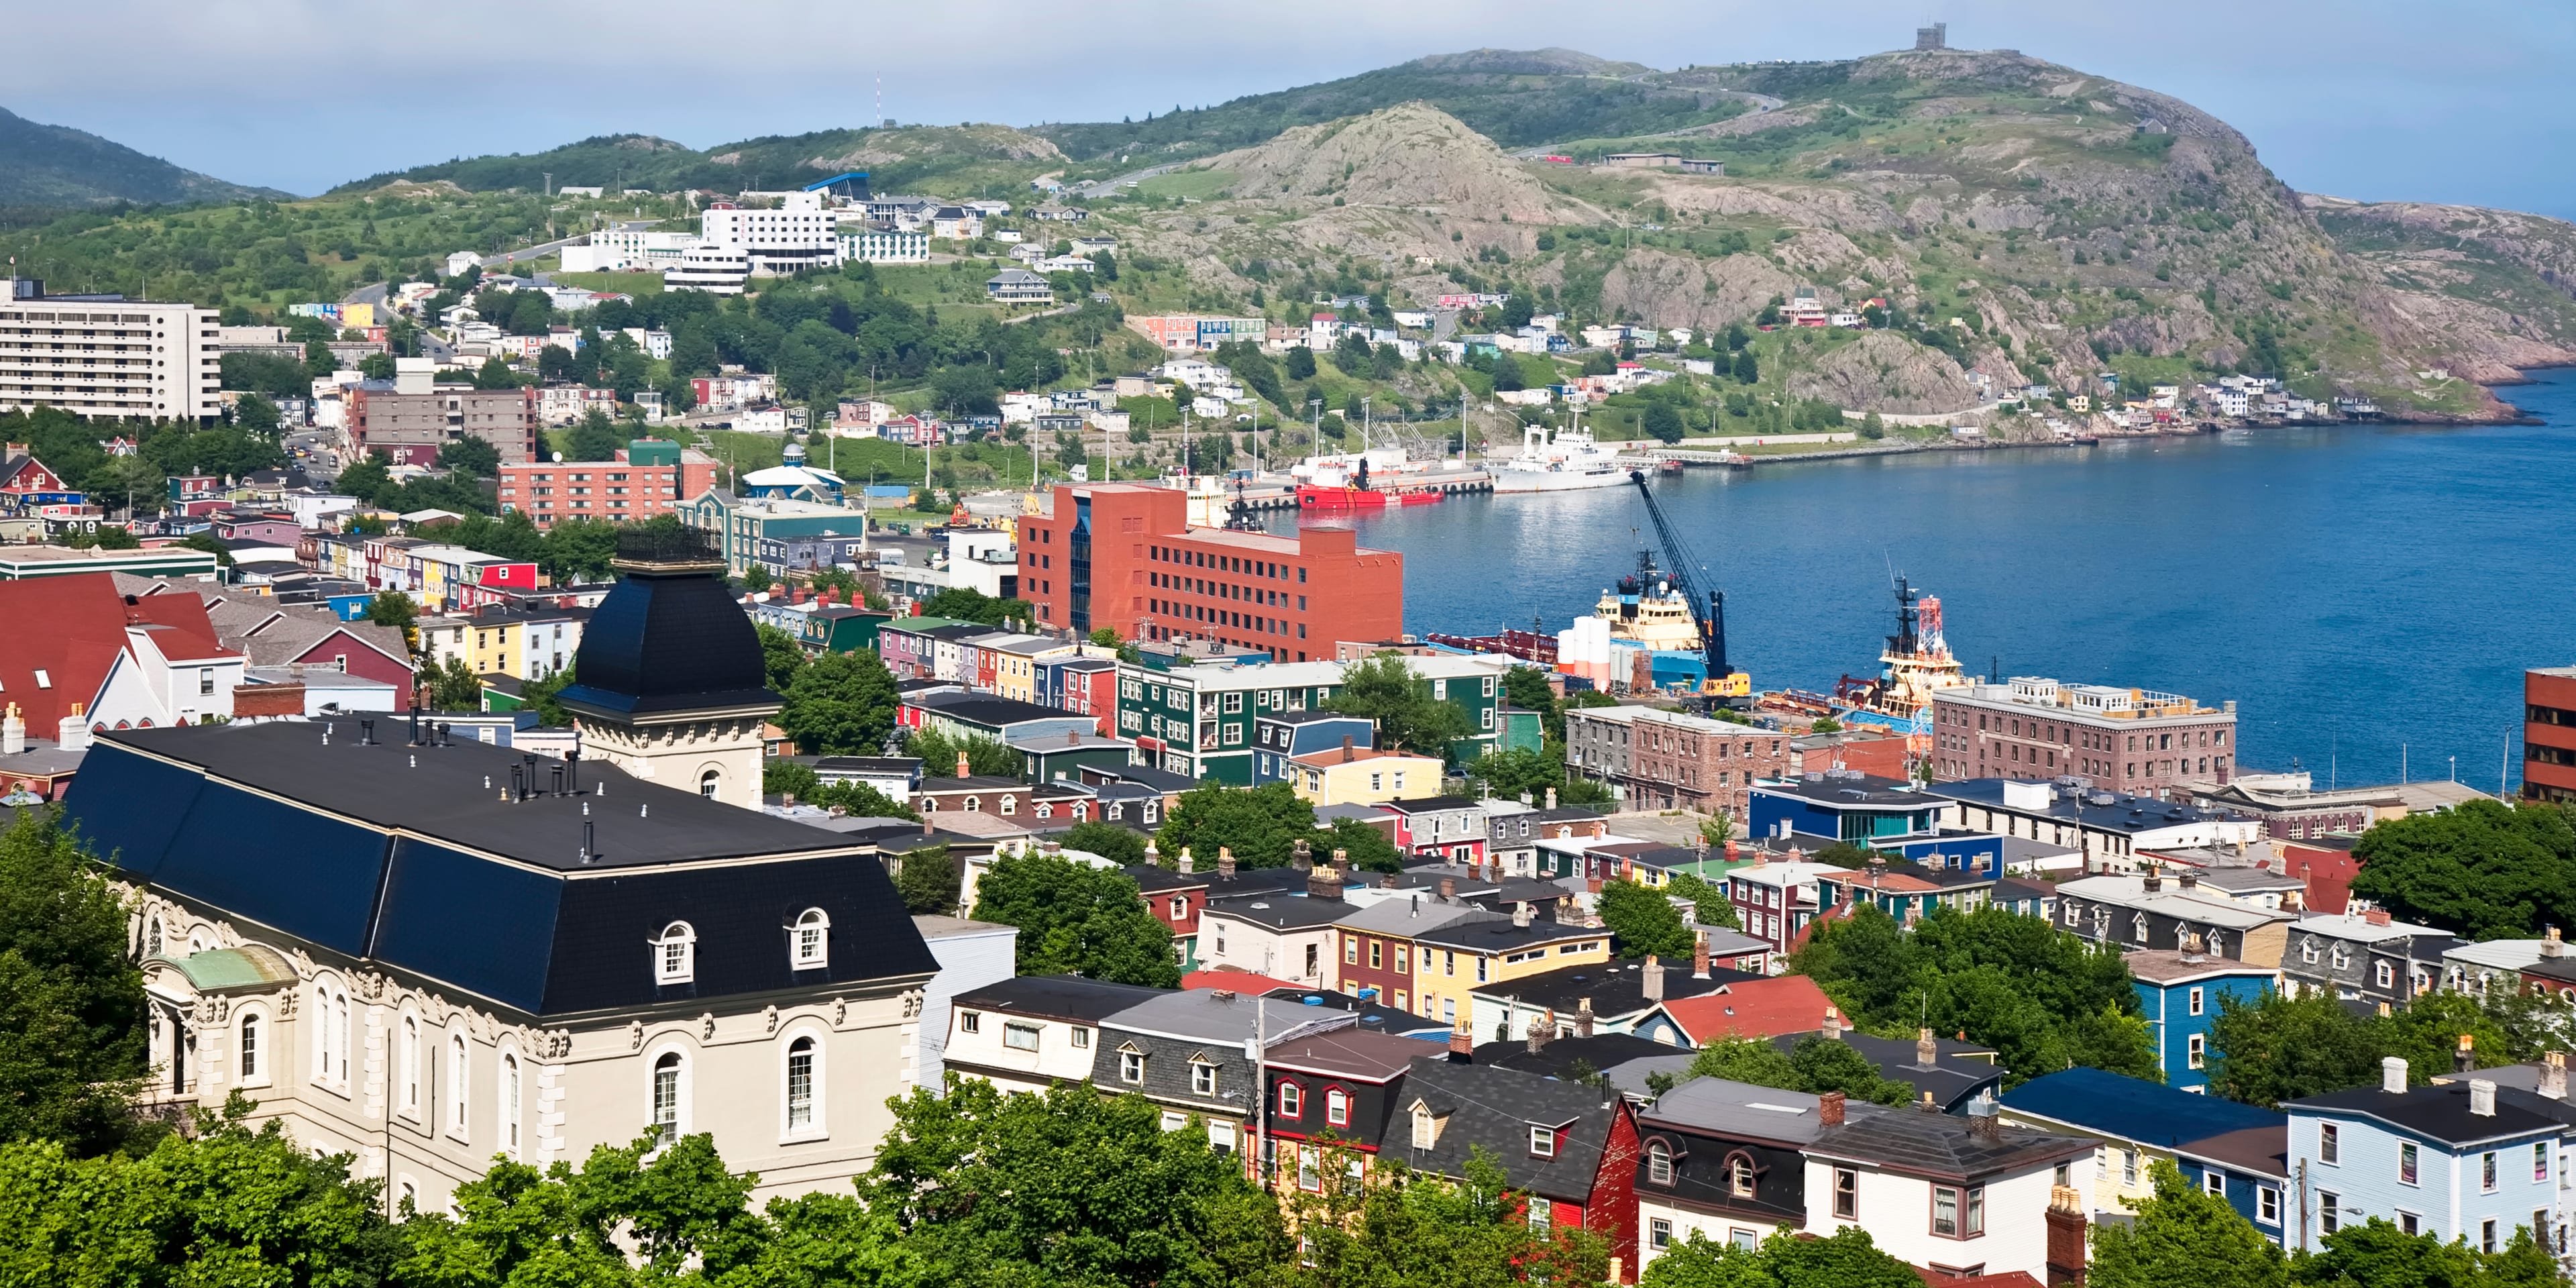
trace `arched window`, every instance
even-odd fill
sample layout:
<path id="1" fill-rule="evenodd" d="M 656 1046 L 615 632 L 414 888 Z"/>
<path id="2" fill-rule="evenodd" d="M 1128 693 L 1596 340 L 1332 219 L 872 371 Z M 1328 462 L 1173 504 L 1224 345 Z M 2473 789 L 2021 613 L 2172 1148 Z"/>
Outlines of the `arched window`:
<path id="1" fill-rule="evenodd" d="M 348 998 L 345 991 L 335 989 L 333 997 L 336 1045 L 333 1053 L 336 1059 L 335 1079 L 344 1086 L 348 1084 L 350 1076 L 351 1038 L 351 1018 Z"/>
<path id="2" fill-rule="evenodd" d="M 144 956 L 160 956 L 163 946 L 163 935 L 162 924 L 157 916 L 146 918 L 144 940 Z"/>
<path id="3" fill-rule="evenodd" d="M 314 1008 L 317 1040 L 314 1045 L 314 1059 L 313 1076 L 316 1081 L 327 1080 L 331 1073 L 331 1053 L 335 1044 L 330 993 L 328 987 L 316 982 Z"/>
<path id="4" fill-rule="evenodd" d="M 719 771 L 711 768 L 702 773 L 699 786 L 701 796 L 710 799 L 716 799 L 722 776 Z"/>
<path id="5" fill-rule="evenodd" d="M 675 1144 L 681 1131 L 681 1114 L 683 1059 L 678 1052 L 667 1052 L 657 1058 L 652 1068 L 651 1095 L 651 1122 L 659 1145 Z"/>
<path id="6" fill-rule="evenodd" d="M 820 908 L 813 908 L 801 913 L 791 930 L 791 963 L 793 969 L 812 969 L 828 965 L 828 917 Z"/>
<path id="7" fill-rule="evenodd" d="M 421 1113 L 421 1045 L 418 1017 L 406 1014 L 402 1021 L 398 1056 L 402 1085 L 400 1107 L 406 1115 L 417 1120 Z"/>
<path id="8" fill-rule="evenodd" d="M 1001 814 L 1006 817 L 1015 815 L 1016 809 L 1016 796 L 1006 794 L 1001 800 Z"/>
<path id="9" fill-rule="evenodd" d="M 1327 1123 L 1333 1126 L 1346 1126 L 1349 1120 L 1349 1102 L 1347 1094 L 1342 1089 L 1329 1090 L 1327 1096 Z"/>
<path id="10" fill-rule="evenodd" d="M 790 1135 L 811 1131 L 817 1126 L 816 1102 L 817 1044 L 813 1038 L 801 1035 L 790 1042 L 786 1059 L 785 1089 L 786 1127 Z"/>
<path id="11" fill-rule="evenodd" d="M 240 1081 L 247 1085 L 264 1081 L 262 1063 L 264 1052 L 261 1018 L 258 1012 L 246 1012 L 240 1020 L 238 1065 Z"/>
<path id="12" fill-rule="evenodd" d="M 676 921 L 669 924 L 660 935 L 651 941 L 656 984 L 676 984 L 689 982 L 693 979 L 694 963 L 694 930 L 685 922 Z"/>
<path id="13" fill-rule="evenodd" d="M 1755 1168 L 1752 1160 L 1747 1154 L 1735 1153 L 1728 1158 L 1726 1165 L 1729 1189 L 1734 1197 L 1752 1198 L 1755 1194 Z"/>
<path id="14" fill-rule="evenodd" d="M 1297 1084 L 1290 1082 L 1282 1082 L 1279 1087 L 1278 1096 L 1278 1112 L 1284 1118 L 1302 1118 L 1302 1088 Z"/>
<path id="15" fill-rule="evenodd" d="M 459 1033 L 451 1036 L 448 1053 L 447 1084 L 447 1131 L 458 1139 L 465 1139 L 467 1130 L 467 1046 L 465 1037 Z"/>
<path id="16" fill-rule="evenodd" d="M 1651 1143 L 1648 1149 L 1648 1181 L 1658 1185 L 1669 1185 L 1673 1183 L 1673 1171 L 1672 1154 L 1668 1145 L 1661 1141 Z"/>
<path id="17" fill-rule="evenodd" d="M 963 808 L 972 813 L 980 808 L 980 797 L 970 795 L 963 800 Z"/>
<path id="18" fill-rule="evenodd" d="M 522 1101 L 521 1068 L 516 1053 L 504 1051 L 500 1060 L 499 1130 L 504 1151 L 515 1160 L 520 1156 L 522 1124 L 521 1105 Z"/>

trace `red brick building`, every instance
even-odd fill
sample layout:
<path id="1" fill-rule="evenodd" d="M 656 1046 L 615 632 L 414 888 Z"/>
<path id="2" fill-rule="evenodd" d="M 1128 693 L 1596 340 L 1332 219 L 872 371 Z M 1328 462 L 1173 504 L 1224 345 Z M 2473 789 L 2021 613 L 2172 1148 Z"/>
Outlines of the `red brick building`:
<path id="1" fill-rule="evenodd" d="M 646 439 L 617 450 L 614 462 L 534 462 L 503 465 L 499 472 L 497 499 L 502 512 L 524 511 L 541 531 L 560 519 L 584 518 L 623 522 L 641 521 L 675 511 L 678 505 L 714 487 L 717 462 L 704 454 L 667 441 Z"/>
<path id="2" fill-rule="evenodd" d="M 1019 591 L 1046 625 L 1086 632 L 1108 626 L 1123 639 L 1200 638 L 1267 652 L 1278 661 L 1304 661 L 1334 656 L 1336 640 L 1385 640 L 1402 633 L 1404 563 L 1399 553 L 1357 547 L 1355 532 L 1338 528 L 1306 528 L 1295 538 L 1188 526 L 1183 492 L 1139 484 L 1058 485 L 1051 515 L 1022 521 L 1019 554 Z"/>
<path id="3" fill-rule="evenodd" d="M 483 439 L 495 448 L 503 465 L 539 460 L 539 391 L 535 389 L 485 390 L 459 385 L 444 385 L 427 394 L 403 394 L 362 384 L 349 391 L 346 419 L 356 460 L 381 450 L 396 464 L 431 466 L 444 443 L 470 437 Z"/>
<path id="4" fill-rule="evenodd" d="M 2524 799 L 2561 803 L 2576 801 L 2576 666 L 2528 670 L 2525 674 L 2525 759 L 2521 794 Z"/>

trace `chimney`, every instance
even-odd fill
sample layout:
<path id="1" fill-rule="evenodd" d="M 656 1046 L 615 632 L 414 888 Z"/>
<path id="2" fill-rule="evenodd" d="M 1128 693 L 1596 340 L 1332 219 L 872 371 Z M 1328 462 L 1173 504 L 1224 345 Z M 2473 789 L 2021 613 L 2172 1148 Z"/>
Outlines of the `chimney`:
<path id="1" fill-rule="evenodd" d="M 2198 881 L 2198 874 L 2196 869 L 2185 867 L 2178 874 L 2178 884 L 2180 891 L 2189 892 L 2195 889 Z"/>
<path id="2" fill-rule="evenodd" d="M 934 835 L 934 823 L 931 815 L 925 811 L 922 820 L 922 835 L 926 838 Z"/>
<path id="3" fill-rule="evenodd" d="M 1458 1026 L 1448 1036 L 1448 1058 L 1451 1063 L 1472 1063 L 1472 1036 L 1466 1020 L 1462 1018 Z"/>
<path id="4" fill-rule="evenodd" d="M 1737 863 L 1740 843 L 1730 838 L 1725 844 L 1724 851 L 1726 861 L 1730 864 Z"/>
<path id="5" fill-rule="evenodd" d="M 1528 927 L 1532 921 L 1532 908 L 1530 903 L 1523 901 L 1514 904 L 1513 919 L 1515 927 L 1524 928 Z"/>
<path id="6" fill-rule="evenodd" d="M 1650 1002 L 1658 1002 L 1663 999 L 1665 992 L 1664 969 L 1658 956 L 1649 953 L 1641 969 L 1642 998 Z"/>
<path id="7" fill-rule="evenodd" d="M 1843 1029 L 1837 1008 L 1829 1005 L 1818 1034 L 1824 1039 L 1830 1041 L 1841 1041 Z"/>
<path id="8" fill-rule="evenodd" d="M 1693 957 L 1693 979 L 1709 979 L 1711 975 L 1710 949 L 1706 937 L 1702 935 L 1695 938 Z"/>
<path id="9" fill-rule="evenodd" d="M 1916 1047 L 1916 1068 L 1936 1068 L 1938 1058 L 1937 1043 L 1932 1030 L 1927 1027 L 1919 1029 Z"/>
<path id="10" fill-rule="evenodd" d="M 2564 955 L 2564 943 L 2561 930 L 2556 926 L 2546 928 L 2544 938 L 2540 948 L 2540 953 L 2543 958 L 2557 958 Z"/>
<path id="11" fill-rule="evenodd" d="M 2204 959 L 2203 942 L 2202 936 L 2196 932 L 2182 934 L 2179 948 L 2184 961 L 2196 962 Z"/>
<path id="12" fill-rule="evenodd" d="M 1237 871 L 1236 861 L 1229 847 L 1220 846 L 1217 863 L 1217 874 L 1219 879 L 1231 881 L 1235 876 Z"/>
<path id="13" fill-rule="evenodd" d="M 1333 866 L 1319 865 L 1309 871 L 1307 886 L 1308 897 L 1319 900 L 1340 901 L 1343 897 L 1343 884 L 1340 871 Z"/>
<path id="14" fill-rule="evenodd" d="M 1934 1114 L 1940 1112 L 1934 1101 L 1933 1092 L 1923 1091 L 1915 1105 L 1918 1111 L 1929 1114 Z"/>
<path id="15" fill-rule="evenodd" d="M 2087 1267 L 2088 1223 L 2082 1194 L 2070 1186 L 2053 1186 L 2050 1203 L 2044 1214 L 2046 1230 L 2046 1280 L 2051 1288 L 2084 1288 Z"/>
<path id="16" fill-rule="evenodd" d="M 2566 1053 L 2554 1050 L 2545 1053 L 2543 1067 L 2539 1075 L 2536 1086 L 2537 1093 L 2554 1100 L 2565 1100 L 2567 1096 L 2567 1062 Z"/>
<path id="17" fill-rule="evenodd" d="M 2495 1098 L 2496 1084 L 2492 1079 L 2476 1078 L 2469 1081 L 2470 1112 L 2476 1116 L 2493 1117 L 2495 1113 Z"/>
<path id="18" fill-rule="evenodd" d="M 1455 877 L 1444 876 L 1439 879 L 1439 897 L 1444 902 L 1454 901 L 1456 885 Z"/>
<path id="19" fill-rule="evenodd" d="M 69 713 L 58 722 L 57 737 L 58 747 L 62 750 L 75 750 L 87 748 L 91 745 L 89 726 L 85 714 L 85 703 L 73 703 Z"/>
<path id="20" fill-rule="evenodd" d="M 26 748 L 26 728 L 16 703 L 12 702 L 7 705 L 5 715 L 0 717 L 0 754 L 13 755 L 23 753 Z"/>
<path id="21" fill-rule="evenodd" d="M 1547 1042 L 1553 1038 L 1555 1029 L 1555 1019 L 1552 1007 L 1544 1012 L 1540 1019 L 1530 1024 L 1526 1036 L 1526 1050 L 1533 1055 L 1538 1054 Z"/>
<path id="22" fill-rule="evenodd" d="M 2161 889 L 2161 872 L 2155 865 L 2149 864 L 2143 869 L 2142 882 L 2142 892 L 2147 893 L 2158 893 Z"/>
<path id="23" fill-rule="evenodd" d="M 1590 998 L 1586 996 L 1579 999 L 1576 1026 L 1577 1036 L 1588 1038 L 1594 1035 L 1595 1019 Z"/>
<path id="24" fill-rule="evenodd" d="M 2455 1073 L 2468 1073 L 2477 1068 L 2473 1049 L 2474 1039 L 2472 1034 L 2462 1033 L 2458 1038 L 2457 1045 L 2454 1056 Z"/>
<path id="25" fill-rule="evenodd" d="M 954 773 L 953 778 L 962 779 L 970 776 L 969 758 L 967 752 L 961 749 L 956 756 Z"/>
<path id="26" fill-rule="evenodd" d="M 2403 1057 L 2389 1056 L 2382 1059 L 2382 1091 L 2388 1094 L 2403 1094 L 2407 1089 L 2409 1077 L 2408 1061 Z"/>
<path id="27" fill-rule="evenodd" d="M 1839 1091 L 1827 1091 L 1818 1096 L 1818 1122 L 1826 1127 L 1842 1127 L 1846 1120 L 1846 1093 Z"/>
<path id="28" fill-rule="evenodd" d="M 1297 871 L 1310 872 L 1314 866 L 1311 854 L 1311 844 L 1306 840 L 1301 838 L 1294 843 L 1292 850 L 1291 867 Z"/>
<path id="29" fill-rule="evenodd" d="M 1969 1105 L 1966 1117 L 1970 1134 L 1979 1141 L 1996 1144 L 2001 1138 L 2001 1125 L 1997 1105 L 1988 1093 L 1980 1093 Z"/>
<path id="30" fill-rule="evenodd" d="M 1355 760 L 1354 740 L 1350 735 L 1346 735 L 1341 739 L 1342 763 L 1349 763 Z"/>
<path id="31" fill-rule="evenodd" d="M 2367 924 L 2374 926 L 2386 926 L 2391 924 L 2391 915 L 2385 908 L 2372 908 L 2365 911 L 2364 918 Z"/>
<path id="32" fill-rule="evenodd" d="M 1549 787 L 1545 790 L 1544 801 L 1546 810 L 1555 810 L 1558 806 L 1558 789 L 1554 787 Z"/>

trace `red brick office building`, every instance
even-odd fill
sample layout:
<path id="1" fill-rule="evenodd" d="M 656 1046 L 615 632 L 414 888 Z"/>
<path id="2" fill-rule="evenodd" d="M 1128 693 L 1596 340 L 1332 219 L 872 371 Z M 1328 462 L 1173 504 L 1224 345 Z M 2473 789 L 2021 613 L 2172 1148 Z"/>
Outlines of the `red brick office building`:
<path id="1" fill-rule="evenodd" d="M 480 438 L 495 448 L 503 465 L 539 460 L 539 391 L 533 388 L 485 390 L 463 385 L 439 385 L 429 394 L 401 394 L 371 382 L 349 390 L 345 415 L 354 459 L 363 459 L 375 451 L 384 451 L 395 465 L 432 466 L 442 445 L 469 437 Z"/>
<path id="2" fill-rule="evenodd" d="M 2576 666 L 2526 670 L 2525 677 L 2524 773 L 2520 792 L 2524 799 L 2561 803 L 2576 801 Z"/>
<path id="3" fill-rule="evenodd" d="M 1108 626 L 1124 639 L 1199 638 L 1266 652 L 1281 662 L 1334 657 L 1337 640 L 1390 640 L 1403 632 L 1403 559 L 1399 553 L 1361 548 L 1348 528 L 1307 528 L 1295 538 L 1188 526 L 1186 497 L 1179 491 L 1146 484 L 1060 484 L 1050 515 L 1021 522 L 1019 590 L 1047 625 L 1085 633 Z"/>

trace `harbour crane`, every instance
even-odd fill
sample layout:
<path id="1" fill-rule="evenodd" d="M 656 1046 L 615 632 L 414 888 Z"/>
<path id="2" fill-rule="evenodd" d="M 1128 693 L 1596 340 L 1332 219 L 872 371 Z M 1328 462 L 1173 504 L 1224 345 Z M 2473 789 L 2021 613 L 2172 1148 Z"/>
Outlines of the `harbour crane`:
<path id="1" fill-rule="evenodd" d="M 1654 497 L 1644 471 L 1631 471 L 1630 478 L 1642 499 L 1670 567 L 1674 585 L 1689 606 L 1702 638 L 1705 676 L 1694 695 L 1704 703 L 1739 710 L 1750 708 L 1752 697 L 1749 675 L 1732 669 L 1727 656 L 1723 592 L 1712 588 L 1702 594 L 1692 570 L 1703 567 L 1673 526 Z"/>

